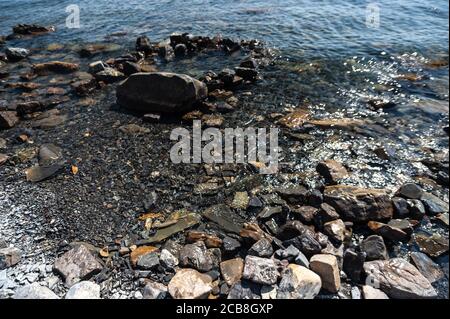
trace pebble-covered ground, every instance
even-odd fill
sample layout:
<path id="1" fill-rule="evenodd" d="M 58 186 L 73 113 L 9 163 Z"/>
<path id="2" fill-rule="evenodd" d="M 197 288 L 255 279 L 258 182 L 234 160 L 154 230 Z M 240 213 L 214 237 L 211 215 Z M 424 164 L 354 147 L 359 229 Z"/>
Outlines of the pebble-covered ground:
<path id="1" fill-rule="evenodd" d="M 146 37 L 137 38 L 135 47 L 123 47 L 114 42 L 79 44 L 54 43 L 42 48 L 13 46 L 55 31 L 43 26 L 18 25 L 11 35 L 0 39 L 0 298 L 96 298 L 297 299 L 328 298 L 351 299 L 419 298 L 448 298 L 448 91 L 448 79 L 437 76 L 448 73 L 448 55 L 431 58 L 412 55 L 397 56 L 394 61 L 366 61 L 355 58 L 337 62 L 289 60 L 257 40 L 239 41 L 227 38 L 172 34 L 166 42 L 155 43 Z M 191 130 L 193 120 L 201 120 L 204 127 L 231 128 L 242 127 L 279 128 L 280 168 L 276 174 L 259 175 L 260 161 L 243 164 L 175 164 L 170 161 L 171 131 L 179 126 Z M 169 115 L 152 105 L 143 112 L 135 112 L 136 103 L 117 102 L 117 90 L 125 79 L 131 83 L 136 73 L 162 71 L 185 74 L 197 89 L 207 88 L 208 94 L 196 93 L 186 110 L 173 109 Z M 148 92 L 133 85 L 121 91 L 140 100 Z M 176 95 L 178 88 L 171 84 L 162 88 L 162 96 Z M 395 65 L 395 70 L 366 78 L 366 72 L 389 69 Z M 428 98 L 413 98 L 420 93 Z"/>

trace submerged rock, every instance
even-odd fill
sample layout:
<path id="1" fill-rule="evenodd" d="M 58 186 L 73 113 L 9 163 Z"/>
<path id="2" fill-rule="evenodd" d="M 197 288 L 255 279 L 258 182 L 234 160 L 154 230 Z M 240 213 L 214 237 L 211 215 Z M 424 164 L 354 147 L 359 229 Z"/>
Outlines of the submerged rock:
<path id="1" fill-rule="evenodd" d="M 233 285 L 241 280 L 244 268 L 244 261 L 240 258 L 234 258 L 236 259 L 231 259 L 220 263 L 220 269 L 222 276 L 225 281 L 229 286 L 233 286 Z"/>
<path id="2" fill-rule="evenodd" d="M 388 261 L 376 261 L 366 262 L 364 265 L 364 269 L 369 279 L 391 298 L 400 299 L 411 299 L 436 298 L 437 294 L 435 290 L 427 279 L 412 265 L 403 259 L 399 258 L 395 258 Z"/>
<path id="3" fill-rule="evenodd" d="M 53 32 L 55 31 L 55 27 L 54 26 L 50 26 L 48 27 L 35 24 L 18 24 L 13 27 L 13 31 L 15 34 L 26 35 L 36 35 L 46 33 Z"/>
<path id="4" fill-rule="evenodd" d="M 424 276 L 426 278 L 432 283 L 434 283 L 444 278 L 445 277 L 444 273 L 438 265 L 430 258 L 426 254 L 418 252 L 413 252 L 410 257 L 412 262 L 417 268 Z"/>
<path id="5" fill-rule="evenodd" d="M 334 207 L 337 211 L 344 219 L 356 222 L 367 222 L 371 220 L 378 220 L 391 219 L 393 216 L 393 206 L 391 200 L 385 191 L 376 189 L 365 189 L 352 186 L 329 186 L 325 188 L 324 195 L 324 201 Z"/>
<path id="6" fill-rule="evenodd" d="M 167 287 L 160 283 L 151 281 L 153 282 L 148 282 L 145 286 L 143 292 L 143 298 L 146 299 L 165 299 L 167 295 L 168 291 Z"/>
<path id="7" fill-rule="evenodd" d="M 161 72 L 153 73 L 138 73 L 131 76 L 117 88 L 117 100 L 120 105 L 126 108 L 137 111 L 147 113 L 155 112 L 168 113 L 180 113 L 192 110 L 194 104 L 205 98 L 208 92 L 205 84 L 187 75 Z"/>
<path id="8" fill-rule="evenodd" d="M 52 61 L 50 62 L 42 63 L 33 65 L 33 70 L 36 74 L 41 75 L 45 75 L 51 73 L 72 73 L 78 71 L 79 67 L 79 65 L 75 63 L 64 62 L 60 61 Z"/>

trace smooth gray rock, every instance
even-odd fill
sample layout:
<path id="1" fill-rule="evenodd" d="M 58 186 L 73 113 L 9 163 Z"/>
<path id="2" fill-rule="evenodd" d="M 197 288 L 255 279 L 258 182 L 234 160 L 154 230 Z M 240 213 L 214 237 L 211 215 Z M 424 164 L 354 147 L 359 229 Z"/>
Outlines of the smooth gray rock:
<path id="1" fill-rule="evenodd" d="M 16 299 L 59 299 L 59 297 L 52 291 L 48 288 L 43 286 L 38 283 L 35 283 L 28 285 L 18 288 L 15 293 L 13 298 Z"/>
<path id="2" fill-rule="evenodd" d="M 89 281 L 83 281 L 73 285 L 66 294 L 65 299 L 100 299 L 100 286 L 97 284 L 93 282 Z"/>

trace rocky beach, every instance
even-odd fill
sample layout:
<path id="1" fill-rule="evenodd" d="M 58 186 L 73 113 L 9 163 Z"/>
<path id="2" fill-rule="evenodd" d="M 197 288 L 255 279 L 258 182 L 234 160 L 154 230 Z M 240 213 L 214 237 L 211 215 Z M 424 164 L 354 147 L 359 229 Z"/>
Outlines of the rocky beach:
<path id="1" fill-rule="evenodd" d="M 60 27 L 38 22 L 8 25 L 8 32 L 0 36 L 0 299 L 448 299 L 449 197 L 448 48 L 417 50 L 408 43 L 399 49 L 379 42 L 366 53 L 344 54 L 319 54 L 305 44 L 303 53 L 287 53 L 286 48 L 244 33 L 179 32 L 167 26 L 155 36 L 149 33 L 114 32 L 103 34 L 100 42 L 91 39 L 59 41 L 68 32 Z M 278 128 L 279 168 L 271 174 L 260 174 L 263 162 L 227 163 L 174 163 L 171 159 L 171 132 L 179 127 L 191 132 L 195 122 L 223 133 L 227 128 Z M 270 13 L 247 8 L 241 15 L 249 18 Z"/>

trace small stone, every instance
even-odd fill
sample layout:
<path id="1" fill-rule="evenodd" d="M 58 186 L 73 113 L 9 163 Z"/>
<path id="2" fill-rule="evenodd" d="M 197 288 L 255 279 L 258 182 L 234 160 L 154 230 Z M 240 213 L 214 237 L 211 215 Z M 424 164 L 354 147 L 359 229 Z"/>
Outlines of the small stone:
<path id="1" fill-rule="evenodd" d="M 143 256 L 157 251 L 157 248 L 152 246 L 141 246 L 131 251 L 130 260 L 132 266 L 135 267 L 137 266 L 139 259 Z"/>
<path id="2" fill-rule="evenodd" d="M 0 153 L 0 166 L 4 164 L 8 161 L 9 158 L 10 157 L 5 154 Z"/>
<path id="3" fill-rule="evenodd" d="M 389 225 L 378 222 L 377 222 L 372 221 L 368 223 L 368 227 L 374 232 L 379 235 L 380 235 L 384 238 L 394 241 L 403 241 L 407 239 L 409 237 L 407 233 L 400 229 Z"/>
<path id="4" fill-rule="evenodd" d="M 426 213 L 426 210 L 424 204 L 419 200 L 407 200 L 408 204 L 408 208 L 410 215 L 410 217 L 416 220 L 422 220 Z"/>
<path id="5" fill-rule="evenodd" d="M 245 210 L 247 209 L 249 205 L 250 199 L 247 192 L 236 192 L 232 203 L 231 206 L 232 208 L 237 209 Z"/>
<path id="6" fill-rule="evenodd" d="M 127 76 L 141 72 L 143 72 L 143 71 L 140 65 L 136 63 L 130 61 L 126 61 L 122 63 L 122 72 Z"/>
<path id="7" fill-rule="evenodd" d="M 254 69 L 248 68 L 238 67 L 236 68 L 235 69 L 236 75 L 243 78 L 243 79 L 248 81 L 252 81 L 256 80 L 257 76 L 258 76 L 258 72 Z"/>
<path id="8" fill-rule="evenodd" d="M 278 288 L 277 299 L 314 299 L 318 295 L 320 291 L 322 286 L 322 282 L 321 277 L 314 272 L 302 266 L 290 264 L 283 274 Z"/>
<path id="9" fill-rule="evenodd" d="M 362 288 L 364 299 L 389 299 L 389 298 L 384 292 L 379 289 L 373 288 L 372 286 L 364 285 Z"/>
<path id="10" fill-rule="evenodd" d="M 243 281 L 238 282 L 232 286 L 227 297 L 227 299 L 241 300 L 261 299 L 261 285 L 253 283 L 253 282 L 243 280 Z"/>
<path id="11" fill-rule="evenodd" d="M 366 262 L 364 265 L 364 269 L 369 280 L 380 286 L 378 287 L 390 297 L 396 299 L 409 299 L 432 298 L 436 298 L 437 294 L 435 290 L 427 279 L 412 265 L 403 259 L 399 258 L 395 258 L 388 261 L 376 261 Z"/>
<path id="12" fill-rule="evenodd" d="M 147 54 L 151 52 L 152 50 L 150 39 L 146 36 L 139 36 L 136 41 L 136 51 L 140 51 L 145 53 Z"/>
<path id="13" fill-rule="evenodd" d="M 0 270 L 1 270 L 14 266 L 20 262 L 22 253 L 20 249 L 13 247 L 8 247 L 6 248 L 0 248 Z"/>
<path id="14" fill-rule="evenodd" d="M 366 257 L 365 253 L 357 252 L 351 249 L 347 249 L 344 254 L 343 265 L 343 270 L 348 277 L 352 280 L 357 283 L 362 279 L 363 269 L 364 264 Z"/>
<path id="15" fill-rule="evenodd" d="M 233 238 L 226 236 L 225 236 L 223 240 L 223 249 L 225 253 L 231 254 L 235 253 L 241 247 L 241 243 L 237 240 Z"/>
<path id="16" fill-rule="evenodd" d="M 143 292 L 143 299 L 165 299 L 167 295 L 168 291 L 167 287 L 164 285 L 160 283 L 156 282 L 148 282 L 145 286 Z"/>
<path id="17" fill-rule="evenodd" d="M 19 119 L 16 112 L 14 111 L 0 111 L 0 129 L 8 129 L 14 127 L 19 121 Z"/>
<path id="18" fill-rule="evenodd" d="M 96 61 L 89 64 L 89 73 L 94 74 L 98 73 L 105 70 L 109 66 L 105 65 L 102 61 Z"/>
<path id="19" fill-rule="evenodd" d="M 222 276 L 227 284 L 231 286 L 240 281 L 243 273 L 244 267 L 244 261 L 240 258 L 234 258 L 236 259 L 231 259 L 220 263 L 220 269 Z"/>
<path id="20" fill-rule="evenodd" d="M 429 193 L 424 193 L 420 199 L 421 201 L 424 205 L 426 209 L 427 214 L 431 216 L 436 216 L 436 215 L 449 212 L 449 204 L 443 201 L 434 195 Z"/>
<path id="21" fill-rule="evenodd" d="M 52 291 L 48 288 L 43 286 L 38 283 L 32 283 L 32 284 L 20 287 L 16 290 L 13 298 L 16 299 L 59 299 L 59 297 Z"/>
<path id="22" fill-rule="evenodd" d="M 431 234 L 432 235 L 425 233 L 421 232 L 413 235 L 413 240 L 419 248 L 421 252 L 422 252 L 432 257 L 438 257 L 448 252 L 449 250 L 449 241 L 448 237 L 445 237 L 437 233 Z"/>
<path id="23" fill-rule="evenodd" d="M 212 281 L 210 276 L 202 274 L 195 270 L 191 269 L 180 269 L 171 280 L 168 286 L 168 290 L 173 299 L 206 299 L 209 295 L 212 290 Z"/>
<path id="24" fill-rule="evenodd" d="M 279 259 L 281 260 L 285 259 L 291 262 L 301 253 L 295 246 L 291 245 L 284 249 L 280 249 L 275 252 L 275 256 Z"/>
<path id="25" fill-rule="evenodd" d="M 346 228 L 345 224 L 344 223 L 341 219 L 336 219 L 338 220 L 331 221 L 324 224 L 323 228 L 323 232 L 331 239 L 339 243 L 343 242 L 345 238 Z"/>
<path id="26" fill-rule="evenodd" d="M 337 220 L 341 217 L 340 216 L 332 206 L 326 203 L 321 203 L 320 208 L 314 216 L 314 221 L 317 226 L 321 228 L 325 225 L 323 224 L 333 221 Z"/>
<path id="27" fill-rule="evenodd" d="M 150 133 L 150 129 L 134 124 L 127 124 L 129 125 L 124 125 L 120 127 L 119 128 L 120 131 L 127 134 L 139 136 L 140 135 L 144 135 Z"/>
<path id="28" fill-rule="evenodd" d="M 272 243 L 267 239 L 262 239 L 253 244 L 253 246 L 248 250 L 248 254 L 251 255 L 264 258 L 268 258 L 272 256 L 273 254 L 273 250 Z"/>
<path id="29" fill-rule="evenodd" d="M 246 68 L 255 69 L 259 66 L 258 65 L 255 59 L 251 58 L 247 58 L 240 63 L 240 67 Z"/>
<path id="30" fill-rule="evenodd" d="M 106 69 L 95 74 L 95 78 L 99 81 L 102 81 L 106 83 L 112 83 L 123 80 L 126 76 L 124 74 L 112 68 L 108 67 Z"/>
<path id="31" fill-rule="evenodd" d="M 299 207 L 291 207 L 291 213 L 295 219 L 297 219 L 306 224 L 311 224 L 314 220 L 314 216 L 318 213 L 318 209 L 314 207 L 310 206 L 301 206 Z"/>
<path id="32" fill-rule="evenodd" d="M 177 44 L 174 49 L 175 56 L 179 57 L 183 57 L 187 55 L 188 51 L 187 46 L 185 44 L 179 43 L 181 44 Z"/>
<path id="33" fill-rule="evenodd" d="M 445 277 L 444 273 L 438 265 L 430 258 L 426 254 L 418 252 L 412 252 L 410 256 L 412 262 L 421 273 L 426 278 L 432 283 L 437 282 Z"/>
<path id="34" fill-rule="evenodd" d="M 158 266 L 160 265 L 160 260 L 157 252 L 150 252 L 139 257 L 137 261 L 137 266 L 139 269 L 146 270 L 150 270 L 154 269 Z"/>
<path id="35" fill-rule="evenodd" d="M 340 163 L 336 161 L 332 160 L 326 160 L 324 161 L 319 163 L 316 168 L 317 172 L 323 177 L 324 177 L 327 183 L 332 184 L 337 184 L 340 180 L 345 178 L 348 177 L 348 173 L 345 167 Z"/>
<path id="36" fill-rule="evenodd" d="M 445 214 L 439 214 L 438 216 L 434 219 L 442 225 L 448 228 L 449 226 L 449 214 L 447 213 L 443 213 Z"/>
<path id="37" fill-rule="evenodd" d="M 57 258 L 54 264 L 54 270 L 61 274 L 64 278 L 68 287 L 69 287 L 82 280 L 87 280 L 95 274 L 101 271 L 103 267 L 84 245 L 78 245 L 78 246 L 65 253 L 61 257 Z"/>
<path id="38" fill-rule="evenodd" d="M 143 121 L 150 123 L 159 123 L 161 120 L 161 115 L 157 114 L 152 114 L 148 113 L 150 114 L 145 114 L 143 117 Z"/>
<path id="39" fill-rule="evenodd" d="M 371 220 L 383 220 L 392 218 L 394 209 L 392 201 L 386 192 L 387 191 L 375 189 L 364 189 L 352 186 L 345 186 L 339 185 L 335 186 L 327 186 L 324 191 L 324 201 L 334 207 L 341 217 L 345 220 L 356 222 L 367 222 Z"/>
<path id="40" fill-rule="evenodd" d="M 266 300 L 270 300 L 277 299 L 277 295 L 278 289 L 276 285 L 268 286 L 267 285 L 261 287 L 261 299 Z"/>
<path id="41" fill-rule="evenodd" d="M 28 181 L 35 183 L 40 182 L 53 176 L 57 173 L 62 169 L 62 164 L 60 163 L 55 163 L 57 164 L 53 164 L 46 166 L 34 166 L 30 168 L 28 168 L 25 172 L 27 180 Z"/>
<path id="42" fill-rule="evenodd" d="M 310 268 L 310 264 L 308 259 L 301 251 L 295 259 L 295 264 L 308 268 Z"/>
<path id="43" fill-rule="evenodd" d="M 272 259 L 261 258 L 254 256 L 247 256 L 245 260 L 245 265 L 243 274 L 243 278 L 251 281 L 255 283 L 266 285 L 272 285 L 277 283 L 278 275 L 277 267 Z"/>
<path id="44" fill-rule="evenodd" d="M 322 287 L 332 293 L 336 293 L 339 291 L 341 283 L 340 280 L 340 273 L 337 259 L 335 256 L 323 254 L 319 254 L 313 256 L 310 261 L 310 266 L 311 270 L 318 274 L 322 280 Z"/>
<path id="45" fill-rule="evenodd" d="M 65 299 L 100 299 L 100 286 L 97 284 L 93 282 L 87 281 L 83 281 L 73 285 L 66 294 Z"/>
<path id="46" fill-rule="evenodd" d="M 26 57 L 30 55 L 30 54 L 29 50 L 23 48 L 19 48 L 9 47 L 7 49 L 6 47 L 5 53 L 8 59 L 12 61 L 18 61 L 26 58 Z"/>
<path id="47" fill-rule="evenodd" d="M 398 218 L 405 218 L 409 217 L 410 212 L 408 202 L 406 199 L 399 197 L 394 197 L 392 200 L 394 207 L 395 216 Z"/>
<path id="48" fill-rule="evenodd" d="M 72 73 L 78 71 L 79 67 L 79 65 L 75 63 L 71 63 L 58 61 L 53 61 L 49 62 L 38 64 L 33 65 L 33 72 L 39 75 L 46 75 L 50 73 L 62 73 L 60 74 Z"/>
<path id="49" fill-rule="evenodd" d="M 368 237 L 361 243 L 360 247 L 362 251 L 366 254 L 366 260 L 368 261 L 379 260 L 384 260 L 388 259 L 388 255 L 386 246 L 382 237 L 377 235 L 373 235 Z"/>
<path id="50" fill-rule="evenodd" d="M 214 266 L 213 261 L 210 254 L 207 250 L 204 242 L 200 241 L 193 244 L 186 245 L 180 250 L 179 255 L 180 265 L 184 267 L 188 267 L 196 269 L 203 272 L 207 272 L 211 270 Z"/>
<path id="51" fill-rule="evenodd" d="M 178 267 L 179 262 L 178 258 L 172 254 L 169 250 L 165 249 L 164 248 L 161 252 L 160 257 L 160 262 L 162 266 L 168 269 L 174 269 L 177 265 Z"/>
<path id="52" fill-rule="evenodd" d="M 397 192 L 397 196 L 403 197 L 407 199 L 420 199 L 423 193 L 423 191 L 421 187 L 415 184 L 411 183 L 407 183 L 402 186 Z"/>

